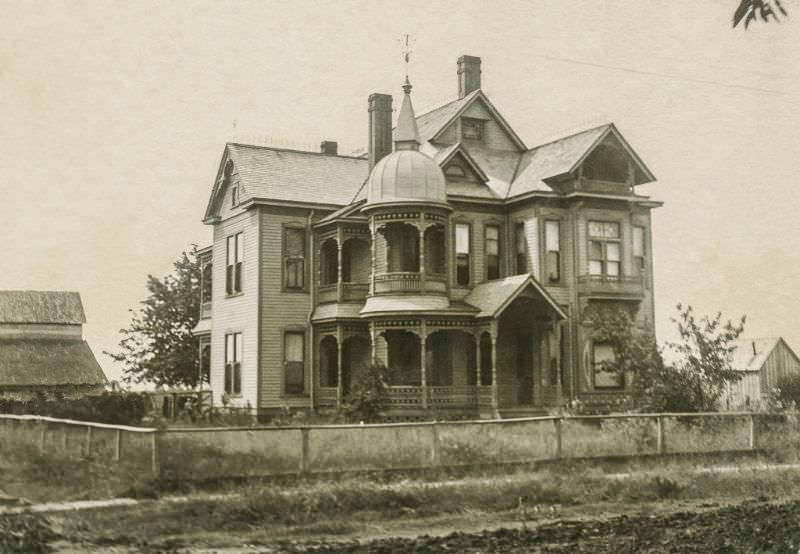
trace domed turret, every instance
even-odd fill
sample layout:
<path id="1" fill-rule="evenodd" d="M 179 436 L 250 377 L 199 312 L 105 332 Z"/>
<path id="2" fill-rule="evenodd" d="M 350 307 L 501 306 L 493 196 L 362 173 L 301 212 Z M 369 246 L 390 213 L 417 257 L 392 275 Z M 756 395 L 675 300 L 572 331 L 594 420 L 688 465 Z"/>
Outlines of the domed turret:
<path id="1" fill-rule="evenodd" d="M 419 152 L 419 142 L 416 121 L 410 97 L 411 86 L 407 78 L 404 87 L 404 96 L 394 137 L 395 151 L 381 159 L 372 170 L 368 179 L 366 209 L 379 204 L 394 203 L 407 203 L 446 204 L 446 180 L 440 167 L 433 159 Z"/>

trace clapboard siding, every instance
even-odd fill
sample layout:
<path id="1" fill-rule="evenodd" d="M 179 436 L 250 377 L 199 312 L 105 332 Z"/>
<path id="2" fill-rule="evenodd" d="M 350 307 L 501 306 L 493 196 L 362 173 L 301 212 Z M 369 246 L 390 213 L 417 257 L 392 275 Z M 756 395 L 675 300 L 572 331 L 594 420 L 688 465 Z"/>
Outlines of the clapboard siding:
<path id="1" fill-rule="evenodd" d="M 509 135 L 493 117 L 480 101 L 476 101 L 463 113 L 462 117 L 472 118 L 484 120 L 483 133 L 482 142 L 490 148 L 498 150 L 513 151 L 518 151 L 517 147 Z"/>
<path id="2" fill-rule="evenodd" d="M 257 386 L 259 366 L 258 359 L 258 288 L 259 230 L 257 212 L 249 211 L 233 216 L 214 226 L 214 237 L 212 250 L 213 272 L 211 352 L 211 386 L 218 403 L 224 392 L 225 360 L 225 334 L 242 332 L 243 358 L 241 363 L 242 391 L 241 396 L 232 398 L 234 404 L 255 408 L 257 404 Z M 226 295 L 226 269 L 227 237 L 239 232 L 243 233 L 244 252 L 242 280 L 242 294 L 230 297 Z"/>
<path id="3" fill-rule="evenodd" d="M 305 331 L 305 380 L 306 392 L 311 390 L 311 337 L 308 323 L 311 300 L 309 290 L 312 262 L 310 234 L 307 235 L 306 261 L 306 292 L 288 291 L 283 288 L 283 232 L 287 225 L 309 228 L 309 210 L 277 207 L 260 207 L 261 245 L 261 351 L 260 408 L 301 407 L 310 407 L 310 395 L 284 395 L 284 370 L 283 341 L 285 331 Z"/>

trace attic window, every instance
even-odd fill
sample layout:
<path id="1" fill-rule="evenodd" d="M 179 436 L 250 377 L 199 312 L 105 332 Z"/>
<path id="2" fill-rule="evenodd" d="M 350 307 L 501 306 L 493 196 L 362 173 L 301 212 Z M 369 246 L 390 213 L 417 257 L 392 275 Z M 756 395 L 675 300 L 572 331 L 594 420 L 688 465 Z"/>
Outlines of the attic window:
<path id="1" fill-rule="evenodd" d="M 478 119 L 462 118 L 461 120 L 462 138 L 472 140 L 481 140 L 484 122 Z"/>
<path id="2" fill-rule="evenodd" d="M 463 168 L 459 165 L 454 164 L 447 167 L 445 171 L 446 176 L 451 177 L 463 178 L 467 176 Z"/>
<path id="3" fill-rule="evenodd" d="M 231 188 L 231 203 L 233 207 L 237 206 L 240 202 L 239 187 L 238 183 L 234 184 Z"/>

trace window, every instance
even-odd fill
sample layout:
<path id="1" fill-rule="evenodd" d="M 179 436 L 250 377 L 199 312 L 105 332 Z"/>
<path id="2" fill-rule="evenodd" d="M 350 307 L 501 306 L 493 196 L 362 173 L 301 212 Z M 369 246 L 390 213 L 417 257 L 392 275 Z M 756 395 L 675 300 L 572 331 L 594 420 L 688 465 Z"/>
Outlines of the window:
<path id="1" fill-rule="evenodd" d="M 462 286 L 469 285 L 470 281 L 470 225 L 465 223 L 457 223 L 455 227 L 456 259 L 456 280 L 457 284 Z"/>
<path id="2" fill-rule="evenodd" d="M 212 278 L 213 271 L 212 270 L 212 263 L 203 263 L 201 277 L 201 304 L 211 303 L 212 297 L 212 293 L 213 289 L 212 284 L 213 283 Z"/>
<path id="3" fill-rule="evenodd" d="M 645 259 L 645 228 L 641 226 L 634 226 L 632 237 L 633 241 L 632 248 L 632 252 L 634 263 L 634 271 L 641 276 L 645 275 L 646 270 Z"/>
<path id="4" fill-rule="evenodd" d="M 242 349 L 242 333 L 233 333 L 225 335 L 225 380 L 224 389 L 226 393 L 236 395 L 241 394 L 241 364 L 243 352 Z"/>
<path id="5" fill-rule="evenodd" d="M 465 178 L 466 174 L 464 170 L 461 166 L 453 164 L 447 167 L 444 174 L 448 177 Z"/>
<path id="6" fill-rule="evenodd" d="M 210 380 L 211 351 L 210 339 L 204 338 L 199 340 L 199 346 L 200 354 L 199 358 L 200 372 L 200 378 L 202 383 L 208 383 Z"/>
<path id="7" fill-rule="evenodd" d="M 557 283 L 561 281 L 560 274 L 560 221 L 545 221 L 545 241 L 547 278 L 550 283 Z"/>
<path id="8" fill-rule="evenodd" d="M 242 292 L 242 273 L 243 251 L 243 235 L 241 232 L 227 238 L 226 287 L 226 291 L 228 295 L 238 294 Z"/>
<path id="9" fill-rule="evenodd" d="M 305 336 L 304 332 L 296 332 L 286 332 L 284 336 L 284 392 L 287 394 L 302 394 L 304 391 L 304 377 L 305 373 L 304 354 L 304 344 Z"/>
<path id="10" fill-rule="evenodd" d="M 305 289 L 305 264 L 306 234 L 305 229 L 288 227 L 285 228 L 284 245 L 284 258 L 285 288 L 290 289 Z"/>
<path id="11" fill-rule="evenodd" d="M 524 222 L 518 222 L 515 227 L 515 239 L 516 261 L 516 274 L 521 274 L 528 273 L 527 262 L 527 251 L 525 230 L 525 226 Z"/>
<path id="12" fill-rule="evenodd" d="M 238 206 L 239 202 L 239 188 L 238 184 L 236 184 L 231 187 L 231 203 L 232 207 L 234 207 Z"/>
<path id="13" fill-rule="evenodd" d="M 589 237 L 589 274 L 597 276 L 618 277 L 620 273 L 620 264 L 621 260 L 619 223 L 613 222 L 606 222 L 590 221 L 588 225 Z"/>
<path id="14" fill-rule="evenodd" d="M 594 388 L 622 388 L 624 385 L 624 376 L 615 368 L 616 356 L 612 345 L 608 343 L 599 342 L 593 344 L 593 350 L 592 367 L 594 383 Z"/>
<path id="15" fill-rule="evenodd" d="M 478 119 L 463 118 L 461 119 L 462 139 L 481 140 L 484 122 Z"/>
<path id="16" fill-rule="evenodd" d="M 487 225 L 485 228 L 485 241 L 487 276 L 488 280 L 496 279 L 500 277 L 500 240 L 499 242 L 500 231 L 498 225 Z"/>

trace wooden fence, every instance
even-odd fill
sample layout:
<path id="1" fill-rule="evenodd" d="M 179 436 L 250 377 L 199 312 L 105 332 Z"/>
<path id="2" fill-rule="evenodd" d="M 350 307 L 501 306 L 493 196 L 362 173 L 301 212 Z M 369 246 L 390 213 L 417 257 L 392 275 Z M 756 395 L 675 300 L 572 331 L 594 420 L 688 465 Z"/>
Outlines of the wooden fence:
<path id="1" fill-rule="evenodd" d="M 512 419 L 447 422 L 279 427 L 274 426 L 244 427 L 148 429 L 28 416 L 0 416 L 0 442 L 4 448 L 25 442 L 36 445 L 41 452 L 60 451 L 67 454 L 102 456 L 111 463 L 135 459 L 153 474 L 172 479 L 202 480 L 238 477 L 390 470 L 524 463 L 557 459 L 583 459 L 597 457 L 653 455 L 754 450 L 761 448 L 800 448 L 797 424 L 786 418 L 746 412 L 729 413 L 635 414 L 592 416 L 556 416 Z"/>

